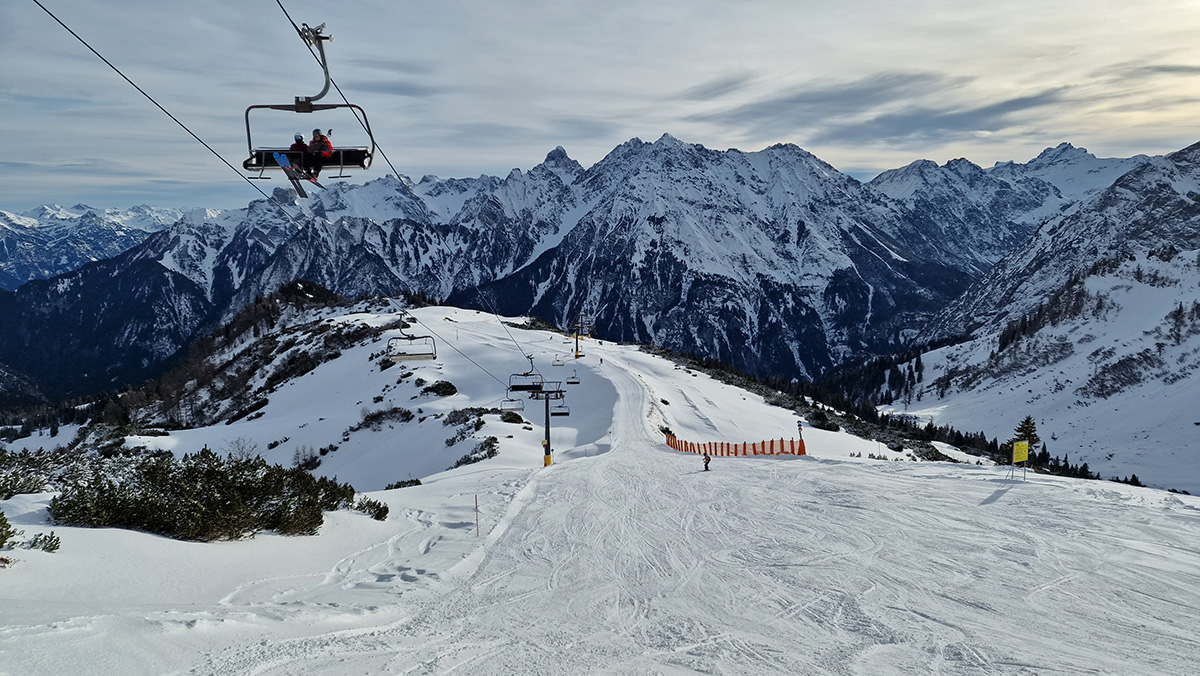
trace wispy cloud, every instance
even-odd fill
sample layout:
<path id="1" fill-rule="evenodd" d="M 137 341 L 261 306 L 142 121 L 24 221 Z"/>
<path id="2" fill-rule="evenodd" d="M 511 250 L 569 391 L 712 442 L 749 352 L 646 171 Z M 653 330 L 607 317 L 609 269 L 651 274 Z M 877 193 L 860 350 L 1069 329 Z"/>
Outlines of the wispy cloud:
<path id="1" fill-rule="evenodd" d="M 1063 102 L 1067 88 L 1055 88 L 1031 95 L 1011 98 L 975 107 L 946 110 L 928 107 L 913 107 L 905 110 L 874 115 L 862 121 L 846 123 L 825 123 L 811 139 L 816 143 L 859 143 L 868 142 L 899 143 L 917 141 L 951 141 L 957 137 L 972 136 L 982 132 L 995 133 L 1029 122 L 1022 115 L 1041 107 Z"/>
<path id="2" fill-rule="evenodd" d="M 930 72 L 882 72 L 855 80 L 840 82 L 816 81 L 724 111 L 694 115 L 692 119 L 717 123 L 747 130 L 771 130 L 775 133 L 813 129 L 846 117 L 870 115 L 882 109 L 940 95 L 968 84 L 971 79 Z"/>
<path id="3" fill-rule="evenodd" d="M 685 90 L 679 94 L 679 98 L 687 100 L 702 101 L 714 100 L 744 89 L 753 82 L 754 76 L 747 74 L 737 74 L 718 77 Z"/>
<path id="4" fill-rule="evenodd" d="M 390 72 L 426 76 L 435 74 L 438 69 L 436 65 L 430 61 L 394 58 L 356 58 L 347 60 L 348 65 Z"/>
<path id="5" fill-rule="evenodd" d="M 351 80 L 342 85 L 345 89 L 356 92 L 361 91 L 404 97 L 413 97 L 420 98 L 438 95 L 447 92 L 446 88 L 411 81 L 399 80 Z"/>
<path id="6" fill-rule="evenodd" d="M 1115 80 L 1139 80 L 1152 77 L 1163 76 L 1176 76 L 1191 77 L 1200 76 L 1200 65 L 1163 63 L 1159 64 L 1133 63 L 1121 63 L 1098 71 L 1097 75 Z"/>
<path id="7" fill-rule="evenodd" d="M 594 118 L 580 117 L 570 117 L 550 120 L 550 130 L 553 135 L 562 137 L 564 142 L 579 140 L 590 140 L 608 138 L 617 132 L 619 125 L 609 121 Z"/>

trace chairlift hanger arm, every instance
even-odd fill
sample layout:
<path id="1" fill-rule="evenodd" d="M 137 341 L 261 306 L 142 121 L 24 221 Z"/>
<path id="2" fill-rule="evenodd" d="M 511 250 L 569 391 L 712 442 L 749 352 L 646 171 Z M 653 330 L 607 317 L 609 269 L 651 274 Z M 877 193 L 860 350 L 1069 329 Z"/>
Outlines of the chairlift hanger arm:
<path id="1" fill-rule="evenodd" d="M 309 45 L 317 49 L 318 59 L 324 74 L 324 86 L 318 94 L 308 97 L 297 96 L 295 100 L 297 108 L 303 105 L 308 105 L 323 98 L 328 92 L 331 86 L 331 79 L 323 43 L 327 40 L 332 40 L 332 36 L 322 35 L 321 31 L 326 27 L 324 23 L 312 29 L 305 23 L 298 31 L 302 39 Z M 308 112 L 298 110 L 296 112 Z"/>

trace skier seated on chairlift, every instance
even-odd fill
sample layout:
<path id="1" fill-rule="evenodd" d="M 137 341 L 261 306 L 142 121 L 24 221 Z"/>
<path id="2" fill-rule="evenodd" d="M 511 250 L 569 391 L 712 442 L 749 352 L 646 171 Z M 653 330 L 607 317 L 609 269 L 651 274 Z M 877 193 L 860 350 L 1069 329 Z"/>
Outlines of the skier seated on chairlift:
<path id="1" fill-rule="evenodd" d="M 304 139 L 303 134 L 297 132 L 294 136 L 294 142 L 288 149 L 288 159 L 303 171 L 305 161 L 305 157 L 308 151 L 308 146 Z"/>
<path id="2" fill-rule="evenodd" d="M 333 155 L 333 149 L 329 138 L 318 129 L 313 129 L 312 138 L 307 147 L 306 160 L 306 169 L 311 176 L 318 177 L 324 165 Z"/>

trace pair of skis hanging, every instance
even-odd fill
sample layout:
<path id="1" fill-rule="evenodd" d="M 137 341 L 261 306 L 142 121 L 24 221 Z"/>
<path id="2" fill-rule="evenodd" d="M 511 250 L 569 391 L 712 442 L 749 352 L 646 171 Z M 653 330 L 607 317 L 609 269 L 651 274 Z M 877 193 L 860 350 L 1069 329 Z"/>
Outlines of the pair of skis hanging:
<path id="1" fill-rule="evenodd" d="M 306 180 L 323 189 L 325 187 L 318 182 L 316 177 L 308 174 L 297 167 L 293 166 L 287 156 L 279 152 L 275 152 L 273 155 L 279 167 L 281 167 L 287 177 L 294 187 L 299 196 L 305 198 L 308 196 L 299 181 Z"/>

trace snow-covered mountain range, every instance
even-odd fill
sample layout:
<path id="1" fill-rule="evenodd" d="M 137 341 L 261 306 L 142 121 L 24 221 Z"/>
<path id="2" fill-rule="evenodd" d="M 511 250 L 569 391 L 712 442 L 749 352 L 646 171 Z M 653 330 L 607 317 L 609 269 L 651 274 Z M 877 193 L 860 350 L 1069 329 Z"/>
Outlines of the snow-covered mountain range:
<path id="1" fill-rule="evenodd" d="M 152 233 L 165 229 L 178 220 L 183 213 L 178 209 L 144 206 L 136 206 L 128 209 L 98 208 L 78 204 L 71 207 L 48 205 L 19 214 L 0 211 L 0 289 L 13 290 L 30 280 L 45 279 L 74 270 L 89 262 L 110 258 L 140 243 Z"/>
<path id="2" fill-rule="evenodd" d="M 812 378 L 849 357 L 894 349 L 925 328 L 930 318 L 1029 233 L 1042 218 L 1069 209 L 1081 176 L 1098 176 L 1114 163 L 1062 145 L 1026 165 L 1006 164 L 986 172 L 961 159 L 940 167 L 923 161 L 864 185 L 793 145 L 778 145 L 758 152 L 714 151 L 665 135 L 652 144 L 632 139 L 586 170 L 557 147 L 534 169 L 478 179 L 380 178 L 361 185 L 338 183 L 304 201 L 283 189 L 238 211 L 194 211 L 117 257 L 0 295 L 0 318 L 14 328 L 0 339 L 0 359 L 59 393 L 94 391 L 152 374 L 187 344 L 256 298 L 293 279 L 309 279 L 348 296 L 408 291 L 511 314 L 536 314 L 564 326 L 582 313 L 594 318 L 598 336 L 651 343 L 724 360 L 752 373 Z"/>
<path id="3" fill-rule="evenodd" d="M 909 411 L 968 429 L 983 429 L 1002 437 L 1015 425 L 1014 417 L 1029 414 L 1041 421 L 1054 453 L 1065 453 L 1105 475 L 1132 471 L 1157 485 L 1171 485 L 1181 468 L 1200 462 L 1200 217 L 1200 147 L 1200 143 L 1166 156 L 1145 159 L 1102 190 L 1092 192 L 1066 212 L 1050 220 L 937 315 L 924 330 L 924 339 L 969 334 L 969 341 L 922 355 L 925 379 L 906 400 Z"/>
<path id="4" fill-rule="evenodd" d="M 752 373 L 815 379 L 831 367 L 920 341 L 965 336 L 975 340 L 922 357 L 927 371 L 900 404 L 947 424 L 1005 439 L 1020 415 L 1042 413 L 1060 423 L 1051 433 L 1073 439 L 1066 451 L 1101 471 L 1132 471 L 1167 486 L 1171 459 L 1151 453 L 1170 428 L 1170 453 L 1192 453 L 1194 417 L 1178 397 L 1163 406 L 1161 392 L 1195 387 L 1196 221 L 1194 147 L 1164 157 L 1100 158 L 1065 143 L 1024 164 L 1004 163 L 985 170 L 961 158 L 939 166 L 922 160 L 862 184 L 795 146 L 779 145 L 756 152 L 714 151 L 666 135 L 651 144 L 633 138 L 588 169 L 557 148 L 531 170 L 467 179 L 383 177 L 363 184 L 335 183 L 304 201 L 283 188 L 241 210 L 190 212 L 121 255 L 0 294 L 0 361 L 7 364 L 10 401 L 105 389 L 157 374 L 191 342 L 288 280 L 310 279 L 349 297 L 404 291 L 509 315 L 535 314 L 565 327 L 581 314 L 594 319 L 597 336 L 650 343 L 723 360 Z M 1104 430 L 1131 397 L 1148 402 L 1142 422 L 1122 432 L 1147 460 L 1113 454 Z"/>

